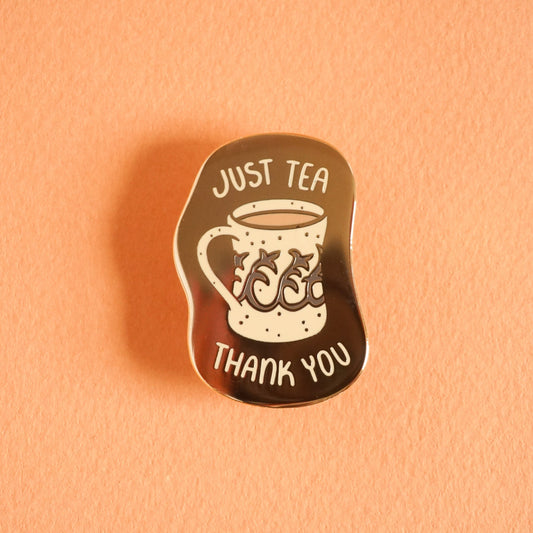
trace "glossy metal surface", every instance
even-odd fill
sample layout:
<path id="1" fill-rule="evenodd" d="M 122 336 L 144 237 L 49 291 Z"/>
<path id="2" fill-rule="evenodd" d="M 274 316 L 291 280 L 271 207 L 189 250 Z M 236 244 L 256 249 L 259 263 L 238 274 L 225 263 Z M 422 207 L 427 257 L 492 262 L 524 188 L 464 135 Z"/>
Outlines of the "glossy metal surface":
<path id="1" fill-rule="evenodd" d="M 297 406 L 321 401 L 343 390 L 354 381 L 364 366 L 367 355 L 366 336 L 353 285 L 351 266 L 351 234 L 355 205 L 354 177 L 346 160 L 328 144 L 304 136 L 283 134 L 264 134 L 241 139 L 221 147 L 208 158 L 199 173 L 177 228 L 174 243 L 174 258 L 189 303 L 189 345 L 192 361 L 200 377 L 215 390 L 237 400 L 265 406 Z"/>

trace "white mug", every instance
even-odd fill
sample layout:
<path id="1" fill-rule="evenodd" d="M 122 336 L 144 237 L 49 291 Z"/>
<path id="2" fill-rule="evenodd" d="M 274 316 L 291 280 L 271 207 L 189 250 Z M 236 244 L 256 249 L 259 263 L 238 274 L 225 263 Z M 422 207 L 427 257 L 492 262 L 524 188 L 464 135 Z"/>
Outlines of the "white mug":
<path id="1" fill-rule="evenodd" d="M 197 248 L 198 261 L 204 273 L 229 306 L 228 323 L 232 330 L 244 337 L 259 341 L 275 343 L 300 340 L 319 333 L 325 325 L 327 315 L 323 292 L 321 266 L 321 253 L 328 220 L 322 208 L 314 203 L 284 199 L 272 199 L 248 203 L 236 208 L 227 219 L 227 225 L 211 228 L 200 238 Z M 234 271 L 236 279 L 230 291 L 213 272 L 208 260 L 208 245 L 214 238 L 224 235 L 232 237 L 234 256 Z"/>

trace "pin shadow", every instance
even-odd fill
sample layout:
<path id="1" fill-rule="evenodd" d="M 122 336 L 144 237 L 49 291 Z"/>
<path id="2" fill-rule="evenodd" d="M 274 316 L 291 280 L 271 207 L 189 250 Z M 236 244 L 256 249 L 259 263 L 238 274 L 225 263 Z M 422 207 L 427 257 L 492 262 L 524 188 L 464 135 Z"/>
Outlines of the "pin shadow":
<path id="1" fill-rule="evenodd" d="M 205 159 L 221 143 L 184 139 L 177 139 L 149 145 L 140 150 L 125 173 L 125 186 L 119 197 L 111 222 L 111 236 L 113 257 L 123 284 L 124 320 L 123 333 L 132 358 L 143 370 L 162 377 L 200 383 L 189 361 L 187 338 L 187 304 L 174 267 L 172 255 L 172 241 L 176 225 L 186 202 L 196 175 Z"/>

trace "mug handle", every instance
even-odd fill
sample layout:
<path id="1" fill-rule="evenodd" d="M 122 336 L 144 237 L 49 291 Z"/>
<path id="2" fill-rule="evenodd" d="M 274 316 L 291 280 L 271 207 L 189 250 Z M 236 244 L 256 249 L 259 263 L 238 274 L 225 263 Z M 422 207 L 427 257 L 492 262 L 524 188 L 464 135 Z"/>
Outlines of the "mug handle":
<path id="1" fill-rule="evenodd" d="M 207 252 L 208 247 L 211 241 L 216 238 L 222 236 L 230 236 L 238 240 L 232 227 L 227 226 L 218 226 L 206 231 L 200 239 L 197 246 L 197 257 L 202 270 L 212 285 L 220 294 L 228 304 L 230 308 L 236 306 L 234 305 L 243 306 L 225 286 L 212 269 L 209 263 Z"/>

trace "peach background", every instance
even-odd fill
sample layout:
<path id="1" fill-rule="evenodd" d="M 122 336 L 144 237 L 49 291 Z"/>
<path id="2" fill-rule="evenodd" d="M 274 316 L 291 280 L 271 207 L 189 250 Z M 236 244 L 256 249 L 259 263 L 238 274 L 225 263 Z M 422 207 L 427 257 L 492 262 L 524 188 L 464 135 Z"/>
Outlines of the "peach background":
<path id="1" fill-rule="evenodd" d="M 529 531 L 532 526 L 532 387 L 531 372 L 533 296 L 531 223 L 533 219 L 533 9 L 530 1 L 434 1 L 240 2 L 118 1 L 25 2 L 5 0 L 0 4 L 0 127 L 1 221 L 0 531 Z M 240 136 L 270 131 L 289 131 L 323 138 L 341 150 L 355 169 L 358 199 L 353 254 L 355 277 L 370 340 L 370 361 L 358 382 L 343 394 L 323 404 L 295 410 L 269 410 L 238 404 L 209 391 L 193 373 L 186 347 L 186 302 L 172 264 L 171 241 L 174 227 L 200 165 L 214 147 Z"/>

